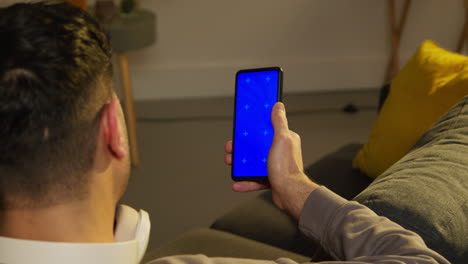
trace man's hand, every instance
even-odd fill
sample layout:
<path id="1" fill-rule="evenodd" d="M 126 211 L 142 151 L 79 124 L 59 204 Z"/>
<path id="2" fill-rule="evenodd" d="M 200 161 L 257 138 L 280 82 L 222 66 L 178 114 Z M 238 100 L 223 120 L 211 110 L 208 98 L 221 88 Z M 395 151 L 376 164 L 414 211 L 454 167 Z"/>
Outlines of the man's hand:
<path id="1" fill-rule="evenodd" d="M 282 103 L 276 103 L 272 110 L 271 118 L 275 133 L 268 158 L 268 172 L 269 184 L 254 182 L 235 182 L 232 187 L 234 191 L 241 192 L 255 191 L 268 188 L 272 188 L 272 194 L 273 200 L 277 207 L 286 211 L 298 220 L 305 201 L 311 192 L 319 186 L 314 183 L 304 174 L 302 157 L 300 136 L 289 129 L 284 106 Z M 232 165 L 232 141 L 225 143 L 225 164 Z"/>

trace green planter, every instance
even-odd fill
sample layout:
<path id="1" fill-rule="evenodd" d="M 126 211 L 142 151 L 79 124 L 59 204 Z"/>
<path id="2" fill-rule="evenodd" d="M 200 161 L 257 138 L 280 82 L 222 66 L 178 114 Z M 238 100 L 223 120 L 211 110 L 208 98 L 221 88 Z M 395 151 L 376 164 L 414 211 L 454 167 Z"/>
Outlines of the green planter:
<path id="1" fill-rule="evenodd" d="M 133 12 L 137 7 L 137 0 L 122 0 L 120 8 L 122 13 L 127 14 L 129 14 Z"/>

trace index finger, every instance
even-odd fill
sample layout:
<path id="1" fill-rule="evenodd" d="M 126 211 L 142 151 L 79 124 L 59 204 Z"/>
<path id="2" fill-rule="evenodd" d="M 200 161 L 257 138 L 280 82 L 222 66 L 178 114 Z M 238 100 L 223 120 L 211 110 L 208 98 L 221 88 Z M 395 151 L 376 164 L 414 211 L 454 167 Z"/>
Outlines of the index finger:
<path id="1" fill-rule="evenodd" d="M 270 184 L 266 182 L 251 182 L 246 181 L 242 182 L 237 182 L 232 185 L 232 187 L 233 191 L 238 192 L 249 192 L 262 190 L 271 188 Z"/>
<path id="2" fill-rule="evenodd" d="M 229 140 L 229 141 L 225 143 L 224 148 L 226 153 L 232 153 L 232 140 Z"/>

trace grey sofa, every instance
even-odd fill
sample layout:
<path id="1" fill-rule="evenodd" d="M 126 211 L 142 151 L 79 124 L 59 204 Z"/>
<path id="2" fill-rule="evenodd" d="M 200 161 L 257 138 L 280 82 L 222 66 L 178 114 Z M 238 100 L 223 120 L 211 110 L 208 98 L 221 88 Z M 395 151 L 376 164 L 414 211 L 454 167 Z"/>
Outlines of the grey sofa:
<path id="1" fill-rule="evenodd" d="M 385 216 L 420 235 L 429 247 L 437 251 L 453 263 L 468 263 L 468 96 L 451 109 L 429 130 L 421 138 L 407 154 L 374 181 L 351 167 L 352 160 L 362 145 L 358 144 L 349 144 L 324 157 L 305 169 L 310 178 L 348 199 L 353 199 L 367 206 L 380 215 Z M 266 191 L 254 199 L 241 204 L 216 220 L 211 227 L 194 231 L 186 234 L 172 242 L 148 254 L 147 259 L 176 254 L 205 254 L 209 256 L 241 257 L 263 259 L 274 259 L 278 257 L 289 257 L 298 261 L 306 261 L 312 259 L 316 261 L 331 259 L 316 242 L 310 241 L 301 235 L 297 228 L 296 222 L 273 205 L 270 192 Z"/>

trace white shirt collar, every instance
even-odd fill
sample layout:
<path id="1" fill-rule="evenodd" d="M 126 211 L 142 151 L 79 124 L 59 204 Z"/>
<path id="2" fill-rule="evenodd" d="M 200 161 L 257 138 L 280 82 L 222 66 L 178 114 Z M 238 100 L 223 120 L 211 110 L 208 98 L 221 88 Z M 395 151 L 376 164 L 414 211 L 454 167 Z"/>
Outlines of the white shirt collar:
<path id="1" fill-rule="evenodd" d="M 0 263 L 5 264 L 29 264 L 33 263 L 42 264 L 61 264 L 65 263 L 70 264 L 102 264 L 106 263 L 119 264 L 135 264 L 139 262 L 137 240 L 122 242 L 99 244 L 69 243 L 49 242 L 26 240 L 8 238 L 4 237 L 0 237 Z"/>
<path id="2" fill-rule="evenodd" d="M 146 250 L 149 238 L 150 224 L 148 214 L 142 210 L 138 212 L 130 207 L 121 205 L 117 211 L 116 220 L 117 223 L 116 228 L 115 243 L 74 243 L 52 242 L 38 241 L 17 239 L 4 237 L 0 237 L 0 264 L 61 264 L 65 263 L 70 264 L 80 264 L 84 263 L 89 264 L 135 264 L 140 262 Z"/>

